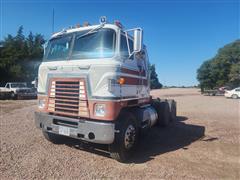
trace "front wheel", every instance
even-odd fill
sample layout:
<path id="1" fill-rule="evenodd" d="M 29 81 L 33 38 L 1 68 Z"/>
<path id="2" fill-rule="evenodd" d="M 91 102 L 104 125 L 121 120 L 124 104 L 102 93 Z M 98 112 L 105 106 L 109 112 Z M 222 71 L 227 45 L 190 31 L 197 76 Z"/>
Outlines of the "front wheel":
<path id="1" fill-rule="evenodd" d="M 138 139 L 139 133 L 139 129 L 137 125 L 136 119 L 132 113 L 125 112 L 117 119 L 116 124 L 116 131 L 114 143 L 109 145 L 110 156 L 120 162 L 126 162 L 130 157 L 134 151 L 136 147 Z"/>
<path id="2" fill-rule="evenodd" d="M 238 95 L 234 94 L 232 96 L 233 99 L 237 99 L 238 97 Z"/>
<path id="3" fill-rule="evenodd" d="M 17 95 L 13 92 L 11 92 L 10 95 L 11 99 L 15 100 L 17 97 Z"/>

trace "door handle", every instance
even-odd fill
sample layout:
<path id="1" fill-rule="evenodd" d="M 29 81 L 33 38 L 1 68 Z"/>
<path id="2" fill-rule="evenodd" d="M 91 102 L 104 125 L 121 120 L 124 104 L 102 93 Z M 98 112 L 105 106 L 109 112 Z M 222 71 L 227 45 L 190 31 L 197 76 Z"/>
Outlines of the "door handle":
<path id="1" fill-rule="evenodd" d="M 56 66 L 52 66 L 47 68 L 50 70 L 57 70 L 58 67 Z"/>
<path id="2" fill-rule="evenodd" d="M 78 66 L 79 69 L 88 70 L 90 67 L 90 65 L 85 65 L 87 66 Z"/>

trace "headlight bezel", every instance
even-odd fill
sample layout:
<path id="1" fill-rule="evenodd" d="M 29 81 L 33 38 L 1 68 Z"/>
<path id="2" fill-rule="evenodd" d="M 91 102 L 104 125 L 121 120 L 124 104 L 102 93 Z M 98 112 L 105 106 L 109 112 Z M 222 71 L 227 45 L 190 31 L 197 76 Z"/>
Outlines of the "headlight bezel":
<path id="1" fill-rule="evenodd" d="M 95 104 L 94 109 L 94 115 L 98 117 L 105 117 L 107 112 L 106 109 L 106 104 L 101 103 L 97 104 L 99 103 Z"/>

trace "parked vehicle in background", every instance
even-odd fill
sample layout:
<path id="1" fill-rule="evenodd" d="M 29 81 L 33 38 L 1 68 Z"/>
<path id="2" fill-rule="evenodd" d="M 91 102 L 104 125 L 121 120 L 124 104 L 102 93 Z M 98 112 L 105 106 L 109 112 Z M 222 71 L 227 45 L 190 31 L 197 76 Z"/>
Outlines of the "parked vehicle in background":
<path id="1" fill-rule="evenodd" d="M 224 97 L 236 99 L 240 98 L 240 87 L 234 89 L 233 90 L 225 91 L 225 94 L 224 95 L 226 96 Z"/>
<path id="2" fill-rule="evenodd" d="M 32 88 L 36 94 L 36 99 L 37 97 L 37 88 L 38 82 L 38 78 L 37 77 L 31 82 Z"/>
<path id="3" fill-rule="evenodd" d="M 214 96 L 219 95 L 219 96 L 224 95 L 225 91 L 226 91 L 227 87 L 219 87 L 221 88 L 208 89 L 204 89 L 202 93 L 204 95 Z"/>
<path id="4" fill-rule="evenodd" d="M 0 93 L 2 98 L 6 98 L 11 97 L 9 98 L 15 99 L 27 97 L 36 97 L 36 91 L 35 91 L 31 88 L 27 87 L 27 83 L 25 82 L 10 82 L 6 83 L 5 87 L 0 87 Z"/>
<path id="5" fill-rule="evenodd" d="M 11 97 L 11 93 L 7 91 L 2 91 L 0 88 L 0 100 L 5 99 L 10 99 Z"/>

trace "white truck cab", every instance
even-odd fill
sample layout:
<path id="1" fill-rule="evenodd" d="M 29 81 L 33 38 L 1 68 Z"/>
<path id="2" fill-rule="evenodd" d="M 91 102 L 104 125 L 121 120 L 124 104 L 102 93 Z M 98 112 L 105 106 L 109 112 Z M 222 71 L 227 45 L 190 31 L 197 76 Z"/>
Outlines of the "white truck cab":
<path id="1" fill-rule="evenodd" d="M 240 87 L 237 87 L 237 88 L 230 90 L 226 90 L 224 95 L 226 96 L 224 97 L 236 99 L 240 98 Z"/>
<path id="2" fill-rule="evenodd" d="M 0 93 L 2 92 L 9 93 L 11 98 L 13 98 L 13 99 L 21 96 L 21 97 L 25 96 L 29 96 L 33 94 L 32 90 L 30 90 L 32 89 L 27 87 L 27 83 L 23 82 L 10 82 L 6 83 L 5 87 L 1 87 L 0 89 Z"/>
<path id="3" fill-rule="evenodd" d="M 113 24 L 106 23 L 106 18 L 102 17 L 99 25 L 79 27 L 64 30 L 53 35 L 48 42 L 45 48 L 43 61 L 39 67 L 38 82 L 38 93 L 39 108 L 36 114 L 36 125 L 41 128 L 45 137 L 50 141 L 55 142 L 61 138 L 61 135 L 68 136 L 90 142 L 110 145 L 109 149 L 111 156 L 120 161 L 124 161 L 130 153 L 135 147 L 140 129 L 148 129 L 156 123 L 160 117 L 160 106 L 164 105 L 165 120 L 162 119 L 162 124 L 166 124 L 176 116 L 176 105 L 175 101 L 163 102 L 159 100 L 152 100 L 150 93 L 150 83 L 148 55 L 146 47 L 142 42 L 143 34 L 141 28 L 137 28 L 128 30 L 124 30 L 118 21 Z"/>

